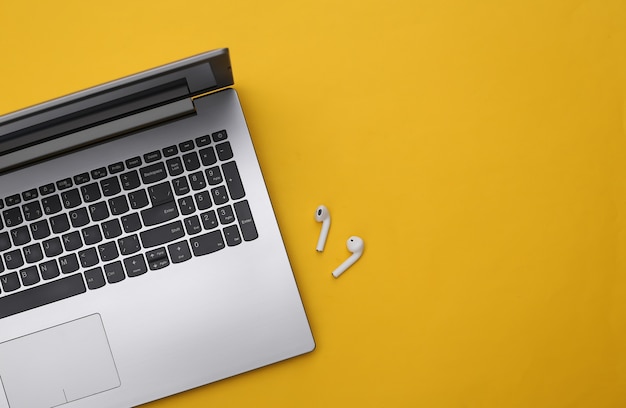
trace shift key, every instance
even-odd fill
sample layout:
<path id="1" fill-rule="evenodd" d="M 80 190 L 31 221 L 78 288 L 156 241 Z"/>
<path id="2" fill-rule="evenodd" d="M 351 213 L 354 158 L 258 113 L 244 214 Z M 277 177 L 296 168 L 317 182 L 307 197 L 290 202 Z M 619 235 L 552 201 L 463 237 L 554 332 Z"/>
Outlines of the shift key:
<path id="1" fill-rule="evenodd" d="M 154 228 L 150 230 L 142 232 L 140 234 L 141 241 L 144 248 L 151 248 L 156 246 L 160 246 L 164 244 L 178 239 L 184 236 L 185 232 L 181 221 L 175 221 L 175 222 Z"/>

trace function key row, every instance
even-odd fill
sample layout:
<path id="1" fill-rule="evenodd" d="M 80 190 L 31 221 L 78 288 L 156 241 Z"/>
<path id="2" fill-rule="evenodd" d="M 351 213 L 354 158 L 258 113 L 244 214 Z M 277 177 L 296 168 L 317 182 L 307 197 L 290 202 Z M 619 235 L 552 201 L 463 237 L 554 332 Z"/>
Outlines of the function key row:
<path id="1" fill-rule="evenodd" d="M 160 151 L 155 151 L 148 153 L 143 156 L 143 161 L 139 156 L 128 159 L 124 162 L 119 162 L 87 172 L 81 174 L 39 187 L 39 189 L 33 189 L 26 191 L 21 194 L 16 194 L 5 197 L 4 201 L 0 198 L 0 210 L 6 206 L 11 206 L 19 204 L 23 201 L 29 201 L 38 197 L 39 195 L 44 196 L 54 193 L 56 189 L 61 190 L 69 189 L 74 185 L 80 185 L 90 181 L 106 177 L 109 174 L 113 174 L 121 172 L 125 170 L 141 166 L 144 162 L 149 163 L 159 160 L 163 157 L 171 157 L 179 152 L 184 152 L 209 145 L 212 139 L 215 143 L 227 140 L 227 134 L 226 130 L 221 130 L 208 135 L 200 136 L 194 140 L 190 140 L 164 148 Z M 217 147 L 219 157 L 223 160 L 227 160 L 230 148 L 230 144 L 223 144 Z M 211 154 L 210 150 L 209 152 L 204 152 L 203 162 L 207 162 L 212 159 L 205 157 Z"/>

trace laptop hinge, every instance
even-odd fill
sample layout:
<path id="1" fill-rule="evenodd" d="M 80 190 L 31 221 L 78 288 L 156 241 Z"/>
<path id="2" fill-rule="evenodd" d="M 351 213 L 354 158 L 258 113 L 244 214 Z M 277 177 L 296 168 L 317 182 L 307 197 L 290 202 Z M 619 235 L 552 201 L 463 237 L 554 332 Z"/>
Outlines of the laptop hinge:
<path id="1" fill-rule="evenodd" d="M 2 156 L 0 167 L 0 172 L 2 172 L 69 151 L 144 128 L 194 113 L 195 108 L 191 97 L 123 117 L 91 127 L 57 138 L 27 147 Z"/>

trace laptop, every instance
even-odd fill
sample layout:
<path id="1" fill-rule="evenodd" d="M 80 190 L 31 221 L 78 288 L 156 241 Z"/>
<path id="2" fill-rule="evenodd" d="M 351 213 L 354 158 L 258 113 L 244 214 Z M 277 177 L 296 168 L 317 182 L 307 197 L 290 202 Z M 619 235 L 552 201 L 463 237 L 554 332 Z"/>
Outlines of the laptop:
<path id="1" fill-rule="evenodd" d="M 233 83 L 228 49 L 218 49 L 0 117 L 0 408 L 79 407 L 128 407 L 148 402 L 312 351 L 315 344 L 243 114 Z"/>

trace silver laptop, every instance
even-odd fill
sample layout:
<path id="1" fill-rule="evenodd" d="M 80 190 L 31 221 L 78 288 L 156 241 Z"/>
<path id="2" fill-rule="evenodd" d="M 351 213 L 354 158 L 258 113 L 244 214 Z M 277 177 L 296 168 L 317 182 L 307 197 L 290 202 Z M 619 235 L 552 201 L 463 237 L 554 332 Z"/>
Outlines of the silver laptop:
<path id="1" fill-rule="evenodd" d="M 315 345 L 236 92 L 228 87 L 233 84 L 228 49 L 219 49 L 0 117 L 0 408 L 79 407 L 127 407 L 151 401 L 311 351 Z"/>

